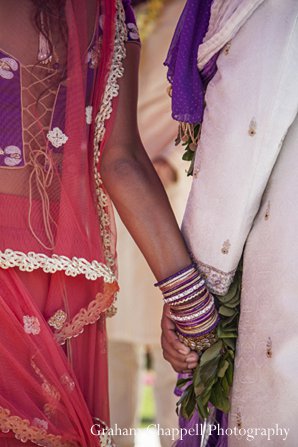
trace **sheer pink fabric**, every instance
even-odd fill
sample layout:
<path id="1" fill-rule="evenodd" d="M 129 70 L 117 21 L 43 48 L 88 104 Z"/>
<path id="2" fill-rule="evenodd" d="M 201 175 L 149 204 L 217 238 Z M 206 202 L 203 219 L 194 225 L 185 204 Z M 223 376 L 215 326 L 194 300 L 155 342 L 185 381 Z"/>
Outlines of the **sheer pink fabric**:
<path id="1" fill-rule="evenodd" d="M 98 126 L 91 124 L 89 113 L 94 118 L 101 107 L 108 81 L 114 52 L 116 13 L 116 1 L 105 0 L 99 1 L 65 0 L 67 35 L 64 45 L 54 19 L 50 24 L 53 47 L 53 61 L 47 66 L 41 66 L 36 59 L 38 35 L 32 20 L 32 10 L 24 11 L 24 3 L 16 8 L 15 14 L 25 14 L 19 38 L 1 42 L 2 54 L 0 61 L 0 97 L 19 79 L 22 118 L 18 118 L 17 102 L 7 101 L 6 121 L 15 130 L 10 134 L 11 141 L 16 136 L 21 122 L 22 140 L 19 145 L 14 141 L 6 146 L 1 142 L 4 160 L 0 170 L 0 359 L 1 370 L 0 391 L 0 444 L 4 446 L 33 445 L 48 446 L 93 446 L 106 445 L 90 433 L 94 420 L 109 423 L 107 385 L 105 312 L 112 304 L 117 288 L 114 272 L 114 239 L 109 204 L 98 175 Z M 7 147 L 17 148 L 13 154 Z"/>

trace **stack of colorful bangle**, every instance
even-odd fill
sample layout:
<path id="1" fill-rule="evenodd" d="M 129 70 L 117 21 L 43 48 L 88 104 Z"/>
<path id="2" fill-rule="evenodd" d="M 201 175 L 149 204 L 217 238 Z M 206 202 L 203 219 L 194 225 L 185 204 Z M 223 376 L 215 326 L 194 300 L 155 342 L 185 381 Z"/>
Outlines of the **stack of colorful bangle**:
<path id="1" fill-rule="evenodd" d="M 200 353 L 209 347 L 217 341 L 216 329 L 219 319 L 215 305 L 213 296 L 209 293 L 204 280 L 198 270 L 196 264 L 192 264 L 173 275 L 155 284 L 160 288 L 164 298 L 164 302 L 170 306 L 171 319 L 176 323 L 178 338 L 186 345 Z"/>

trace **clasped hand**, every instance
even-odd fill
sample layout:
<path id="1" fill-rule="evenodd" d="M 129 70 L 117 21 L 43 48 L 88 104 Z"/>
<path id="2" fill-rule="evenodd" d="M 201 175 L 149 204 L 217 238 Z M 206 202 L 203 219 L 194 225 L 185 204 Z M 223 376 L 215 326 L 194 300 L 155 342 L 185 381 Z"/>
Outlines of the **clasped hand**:
<path id="1" fill-rule="evenodd" d="M 169 362 L 175 371 L 179 373 L 184 372 L 189 372 L 197 366 L 199 357 L 196 352 L 191 350 L 179 341 L 175 331 L 175 323 L 171 320 L 170 315 L 170 311 L 169 306 L 165 304 L 163 309 L 163 313 L 161 322 L 162 334 L 161 339 L 161 343 L 163 351 L 163 355 L 165 359 Z"/>

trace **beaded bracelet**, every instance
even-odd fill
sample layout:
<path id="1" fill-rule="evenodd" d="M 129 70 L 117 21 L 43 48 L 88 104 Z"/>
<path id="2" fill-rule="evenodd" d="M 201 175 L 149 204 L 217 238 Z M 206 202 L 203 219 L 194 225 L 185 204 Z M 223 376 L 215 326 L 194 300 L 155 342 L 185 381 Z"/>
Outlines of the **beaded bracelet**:
<path id="1" fill-rule="evenodd" d="M 208 290 L 204 279 L 197 268 L 196 264 L 190 264 L 190 265 L 154 285 L 159 287 L 164 297 L 164 302 L 170 306 L 170 313 L 171 319 L 176 323 L 176 332 L 179 340 L 192 349 L 201 353 L 217 341 L 216 328 L 219 318 L 215 305 L 213 297 Z"/>

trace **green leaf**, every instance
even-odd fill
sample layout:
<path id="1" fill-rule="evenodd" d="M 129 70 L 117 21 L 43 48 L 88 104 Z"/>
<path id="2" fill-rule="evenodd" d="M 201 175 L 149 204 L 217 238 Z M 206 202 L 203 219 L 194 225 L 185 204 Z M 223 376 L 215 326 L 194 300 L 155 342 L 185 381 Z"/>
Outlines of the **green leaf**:
<path id="1" fill-rule="evenodd" d="M 201 365 L 201 368 L 200 375 L 203 383 L 205 383 L 213 377 L 217 375 L 217 371 L 220 359 L 220 357 L 218 353 L 217 356 L 208 362 Z"/>
<path id="2" fill-rule="evenodd" d="M 224 360 L 224 361 L 220 363 L 219 368 L 217 373 L 218 377 L 223 378 L 229 366 L 229 362 L 226 360 Z"/>
<path id="3" fill-rule="evenodd" d="M 180 410 L 183 417 L 187 419 L 191 418 L 195 408 L 195 398 L 194 391 L 192 386 L 190 386 L 184 394 L 182 399 L 180 399 L 181 403 L 181 405 Z"/>
<path id="4" fill-rule="evenodd" d="M 194 153 L 192 151 L 186 150 L 187 151 L 183 154 L 182 159 L 186 161 L 192 161 Z"/>
<path id="5" fill-rule="evenodd" d="M 222 319 L 221 323 L 220 323 L 223 328 L 229 327 L 233 327 L 236 330 L 238 326 L 238 317 L 239 313 L 238 311 L 234 311 L 234 313 L 232 317 Z"/>
<path id="6" fill-rule="evenodd" d="M 177 380 L 177 384 L 175 385 L 179 388 L 182 388 L 183 386 L 189 382 L 190 382 L 190 379 L 189 378 L 185 379 L 186 378 L 181 378 Z"/>
<path id="7" fill-rule="evenodd" d="M 226 376 L 224 376 L 221 381 L 221 384 L 225 395 L 227 396 L 229 395 L 230 387 Z"/>
<path id="8" fill-rule="evenodd" d="M 228 413 L 230 409 L 230 404 L 229 399 L 225 394 L 221 385 L 220 382 L 217 382 L 212 390 L 212 392 L 210 398 L 210 402 L 217 408 L 225 413 Z"/>
<path id="9" fill-rule="evenodd" d="M 208 406 L 203 404 L 200 398 L 198 397 L 196 400 L 196 402 L 199 414 L 200 414 L 201 418 L 205 419 L 208 418 L 209 414 Z"/>
<path id="10" fill-rule="evenodd" d="M 233 282 L 230 287 L 228 292 L 223 296 L 217 296 L 218 301 L 223 304 L 230 301 L 230 300 L 234 298 L 237 293 L 238 288 L 238 284 L 235 282 Z"/>
<path id="11" fill-rule="evenodd" d="M 236 341 L 235 339 L 227 338 L 223 338 L 222 340 L 226 346 L 227 346 L 233 350 L 235 350 L 236 346 Z"/>
<path id="12" fill-rule="evenodd" d="M 219 314 L 227 317 L 230 317 L 234 315 L 234 311 L 233 309 L 229 309 L 229 308 L 225 306 L 227 305 L 224 305 L 220 306 L 219 310 Z"/>
<path id="13" fill-rule="evenodd" d="M 225 306 L 230 307 L 228 308 L 236 309 L 240 303 L 240 298 L 237 294 L 233 299 L 225 303 Z"/>
<path id="14" fill-rule="evenodd" d="M 233 380 L 233 372 L 234 368 L 232 363 L 230 363 L 228 368 L 227 371 L 226 375 L 229 386 L 232 386 Z"/>
<path id="15" fill-rule="evenodd" d="M 212 360 L 217 357 L 220 353 L 223 345 L 221 340 L 219 340 L 204 352 L 201 357 L 200 362 L 200 366 L 202 366 L 206 363 Z"/>
<path id="16" fill-rule="evenodd" d="M 235 331 L 232 332 L 227 330 L 223 330 L 219 325 L 217 332 L 218 337 L 223 338 L 237 338 L 237 332 Z"/>

